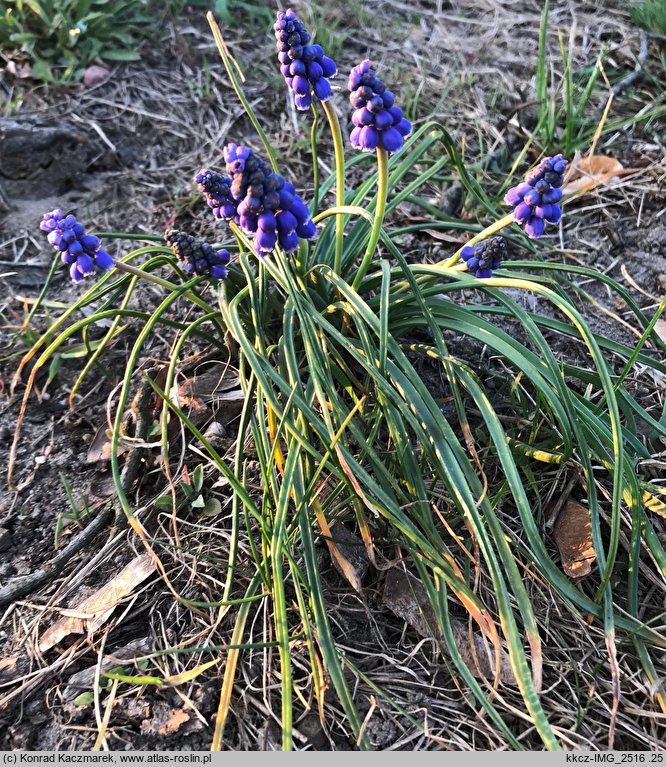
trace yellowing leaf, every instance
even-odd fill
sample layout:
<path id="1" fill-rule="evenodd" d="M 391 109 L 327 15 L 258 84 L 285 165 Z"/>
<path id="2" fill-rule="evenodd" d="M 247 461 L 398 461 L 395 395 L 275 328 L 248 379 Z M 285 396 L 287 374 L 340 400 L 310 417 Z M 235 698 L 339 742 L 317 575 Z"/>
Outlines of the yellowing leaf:
<path id="1" fill-rule="evenodd" d="M 175 675 L 167 676 L 164 681 L 173 685 L 179 685 L 191 681 L 208 669 L 216 665 L 220 662 L 219 658 L 200 665 L 193 669 Z"/>

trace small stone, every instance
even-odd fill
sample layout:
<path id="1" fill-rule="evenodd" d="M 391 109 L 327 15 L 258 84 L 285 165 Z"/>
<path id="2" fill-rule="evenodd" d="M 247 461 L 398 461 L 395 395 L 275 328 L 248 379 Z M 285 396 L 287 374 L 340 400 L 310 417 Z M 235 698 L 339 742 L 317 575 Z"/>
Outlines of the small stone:
<path id="1" fill-rule="evenodd" d="M 87 67 L 84 73 L 83 78 L 84 85 L 91 87 L 98 85 L 106 81 L 110 74 L 110 70 L 104 67 L 96 65 Z"/>

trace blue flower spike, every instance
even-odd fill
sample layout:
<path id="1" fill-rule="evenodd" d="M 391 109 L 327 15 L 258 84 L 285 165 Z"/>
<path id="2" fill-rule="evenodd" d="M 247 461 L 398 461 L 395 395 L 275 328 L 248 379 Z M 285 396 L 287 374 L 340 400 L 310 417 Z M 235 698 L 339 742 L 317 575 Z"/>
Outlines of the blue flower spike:
<path id="1" fill-rule="evenodd" d="M 385 85 L 372 68 L 369 60 L 365 60 L 351 70 L 348 82 L 348 89 L 351 93 L 350 102 L 354 109 L 352 120 L 354 127 L 349 136 L 352 146 L 363 151 L 373 151 L 380 148 L 390 152 L 396 152 L 403 146 L 404 138 L 410 135 L 412 128 L 411 123 L 405 118 L 401 109 L 394 104 L 394 95 Z"/>
<path id="2" fill-rule="evenodd" d="M 461 255 L 462 259 L 466 262 L 468 271 L 473 274 L 478 278 L 487 278 L 491 277 L 493 271 L 501 267 L 501 263 L 507 252 L 507 245 L 506 240 L 502 237 L 492 237 L 473 246 L 466 246 L 462 248 Z"/>
<path id="3" fill-rule="evenodd" d="M 231 143 L 224 148 L 227 175 L 205 169 L 196 176 L 199 187 L 216 217 L 235 222 L 245 233 L 254 236 L 254 252 L 261 257 L 267 256 L 278 244 L 286 253 L 297 251 L 299 238 L 310 239 L 316 235 L 316 227 L 311 218 L 308 208 L 290 183 L 277 173 L 249 148 Z"/>
<path id="4" fill-rule="evenodd" d="M 232 220 L 236 215 L 236 203 L 231 194 L 231 187 L 232 181 L 231 177 L 213 170 L 206 169 L 202 169 L 195 177 L 199 190 L 204 196 L 208 205 L 211 209 L 214 216 L 219 219 Z"/>
<path id="5" fill-rule="evenodd" d="M 529 238 L 536 239 L 543 235 L 545 227 L 545 222 L 556 224 L 560 221 L 562 213 L 559 203 L 562 198 L 562 189 L 564 174 L 569 161 L 559 154 L 554 156 L 543 159 L 537 167 L 526 176 L 524 182 L 508 190 L 504 202 L 514 207 L 514 220 L 523 227 Z"/>
<path id="6" fill-rule="evenodd" d="M 84 226 L 71 214 L 64 216 L 61 209 L 55 209 L 44 214 L 39 228 L 47 234 L 47 239 L 54 248 L 61 253 L 62 262 L 70 267 L 70 277 L 76 283 L 82 282 L 86 276 L 93 274 L 96 267 L 106 272 L 114 266 L 114 260 L 107 252 L 101 249 L 101 242 L 99 238 L 93 235 L 86 234 Z"/>
<path id="7" fill-rule="evenodd" d="M 296 108 L 302 111 L 309 109 L 313 101 L 313 96 L 321 101 L 327 101 L 331 96 L 331 86 L 328 79 L 336 75 L 337 70 L 335 62 L 325 55 L 321 46 L 309 44 L 311 36 L 292 10 L 288 9 L 285 13 L 279 10 L 274 27 L 281 72 L 289 88 L 294 92 Z"/>
<path id="8" fill-rule="evenodd" d="M 185 272 L 202 276 L 208 275 L 215 279 L 226 279 L 228 272 L 227 266 L 230 260 L 230 253 L 225 249 L 215 250 L 210 244 L 200 242 L 190 235 L 182 231 L 170 229 L 165 232 L 165 241 L 169 244 Z"/>

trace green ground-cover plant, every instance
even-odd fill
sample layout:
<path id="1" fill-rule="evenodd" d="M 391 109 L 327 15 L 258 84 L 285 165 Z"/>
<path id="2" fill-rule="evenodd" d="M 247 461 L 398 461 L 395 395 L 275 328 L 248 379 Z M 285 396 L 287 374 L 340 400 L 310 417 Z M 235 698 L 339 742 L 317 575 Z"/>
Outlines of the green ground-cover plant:
<path id="1" fill-rule="evenodd" d="M 19 0 L 1 0 L 0 5 L 0 47 L 8 53 L 14 50 L 25 52 L 32 62 L 31 76 L 35 79 L 55 83 L 63 83 L 81 79 L 87 65 L 99 58 L 107 62 L 139 60 L 138 47 L 145 38 L 146 30 L 156 23 L 149 0 Z"/>
<path id="2" fill-rule="evenodd" d="M 663 377 L 666 364 L 647 350 L 666 348 L 654 329 L 665 304 L 649 319 L 620 284 L 593 269 L 532 260 L 498 262 L 507 247 L 497 233 L 511 226 L 511 240 L 533 253 L 546 222 L 557 223 L 566 159 L 545 157 L 505 198 L 513 211 L 501 210 L 466 167 L 445 126 L 428 120 L 414 132 L 367 61 L 350 73 L 354 148 L 370 152 L 347 158 L 328 79 L 335 69 L 291 15 L 279 14 L 276 27 L 282 72 L 299 108 L 326 118 L 332 131 L 335 169 L 330 178 L 317 180 L 310 210 L 279 174 L 274 150 L 243 93 L 240 75 L 211 16 L 211 26 L 232 84 L 258 133 L 255 150 L 230 144 L 225 148 L 226 172 L 203 169 L 196 179 L 215 217 L 229 221 L 230 240 L 224 249 L 199 243 L 184 233 L 169 233 L 166 238 L 110 233 L 88 235 L 76 219 L 53 210 L 41 225 L 77 283 L 99 267 L 105 273 L 38 338 L 18 369 L 15 384 L 32 359 L 20 417 L 24 415 L 38 370 L 72 343 L 87 343 L 91 356 L 71 391 L 73 398 L 91 368 L 133 320 L 141 322 L 114 405 L 111 459 L 118 503 L 133 530 L 158 562 L 172 554 L 168 545 L 147 535 L 144 522 L 151 506 L 135 509 L 122 482 L 123 419 L 150 340 L 170 332 L 169 364 L 160 380 L 147 376 L 159 406 L 162 461 L 169 478 L 176 527 L 180 492 L 204 503 L 202 471 L 186 492 L 187 471 L 170 444 L 169 425 L 177 419 L 205 458 L 207 470 L 224 478 L 232 494 L 228 557 L 217 602 L 196 604 L 234 609 L 235 622 L 227 648 L 199 648 L 223 657 L 224 667 L 212 749 L 223 748 L 241 653 L 263 646 L 277 649 L 282 747 L 293 748 L 294 713 L 300 705 L 294 675 L 307 666 L 315 703 L 323 718 L 333 693 L 359 748 L 370 748 L 348 677 L 355 674 L 391 704 L 391 699 L 341 651 L 329 613 L 316 550 L 317 539 L 331 537 L 330 522 L 341 518 L 356 528 L 370 561 L 381 568 L 400 551 L 401 565 L 420 581 L 429 601 L 432 636 L 440 639 L 473 711 L 482 710 L 510 748 L 521 749 L 533 729 L 545 748 L 556 750 L 572 744 L 542 705 L 544 643 L 525 573 L 536 572 L 558 596 L 560 607 L 603 628 L 608 659 L 607 675 L 620 691 L 619 649 L 634 648 L 637 672 L 652 686 L 663 676 L 665 637 L 641 611 L 641 596 L 666 576 L 666 554 L 650 517 L 662 507 L 663 487 L 639 471 L 655 450 L 640 424 L 662 439 L 666 434 L 663 413 L 635 397 L 626 383 L 638 364 Z M 245 395 L 233 457 L 221 454 L 172 393 L 182 357 L 196 336 L 226 359 L 228 338 L 236 342 L 238 375 Z M 480 223 L 441 221 L 449 228 L 474 232 L 468 244 L 434 264 L 409 262 L 399 246 L 405 234 L 418 234 L 421 224 L 389 228 L 404 201 L 420 205 L 425 216 L 445 218 L 418 193 L 442 176 L 459 179 L 480 212 Z M 582 588 L 571 582 L 544 537 L 542 472 L 555 468 L 578 481 L 588 505 L 597 568 Z M 599 282 L 625 301 L 642 336 L 633 348 L 594 334 L 572 298 L 571 273 Z M 520 718 L 462 653 L 453 635 L 452 621 L 464 615 L 486 641 L 499 678 L 500 647 L 506 648 L 521 700 Z M 451 340 L 483 344 L 502 364 L 503 397 L 489 388 L 474 360 L 451 353 Z M 130 308 L 141 279 L 162 287 L 164 300 L 152 311 Z M 150 242 L 117 260 L 102 250 L 100 241 L 120 237 Z M 248 635 L 252 618 L 263 608 L 272 619 L 272 634 L 264 645 Z M 585 364 L 559 357 L 551 342 L 555 334 L 586 352 Z M 347 186 L 349 170 L 375 154 L 377 166 L 355 190 Z M 439 373 L 440 391 L 426 384 L 418 369 L 426 363 Z M 527 310 L 516 296 L 533 295 L 553 311 Z M 257 463 L 262 494 L 250 490 L 251 462 Z M 171 311 L 183 302 L 193 309 L 186 322 Z M 94 324 L 106 318 L 111 324 L 92 341 Z M 13 451 L 8 478 L 17 488 Z M 662 692 L 654 698 L 666 710 Z"/>
<path id="3" fill-rule="evenodd" d="M 641 0 L 643 1 L 631 3 L 630 9 L 631 17 L 636 24 L 646 30 L 655 34 L 666 35 L 666 6 L 659 0 Z"/>

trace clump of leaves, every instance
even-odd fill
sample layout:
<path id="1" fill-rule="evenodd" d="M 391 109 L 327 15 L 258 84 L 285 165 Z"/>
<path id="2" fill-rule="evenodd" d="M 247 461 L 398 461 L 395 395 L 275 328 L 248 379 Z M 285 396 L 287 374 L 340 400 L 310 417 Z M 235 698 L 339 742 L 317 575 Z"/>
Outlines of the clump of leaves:
<path id="1" fill-rule="evenodd" d="M 7 52 L 22 52 L 28 55 L 32 63 L 32 78 L 43 81 L 62 83 L 81 79 L 87 65 L 98 58 L 108 62 L 138 60 L 137 49 L 143 36 L 139 28 L 155 21 L 148 13 L 147 0 L 15 0 L 0 0 L 0 47 Z"/>
<path id="2" fill-rule="evenodd" d="M 187 502 L 192 509 L 199 510 L 206 516 L 213 516 L 221 512 L 221 505 L 218 499 L 212 497 L 205 499 L 203 494 L 204 468 L 202 464 L 198 464 L 190 477 L 185 471 L 183 479 L 179 484 L 179 488 L 183 496 L 183 502 Z M 156 500 L 156 506 L 161 509 L 166 510 L 171 510 L 172 506 L 172 500 L 171 496 L 162 496 Z"/>
<path id="3" fill-rule="evenodd" d="M 634 23 L 649 32 L 666 35 L 666 4 L 661 0 L 643 0 L 643 2 L 635 3 L 630 9 L 630 13 Z"/>

